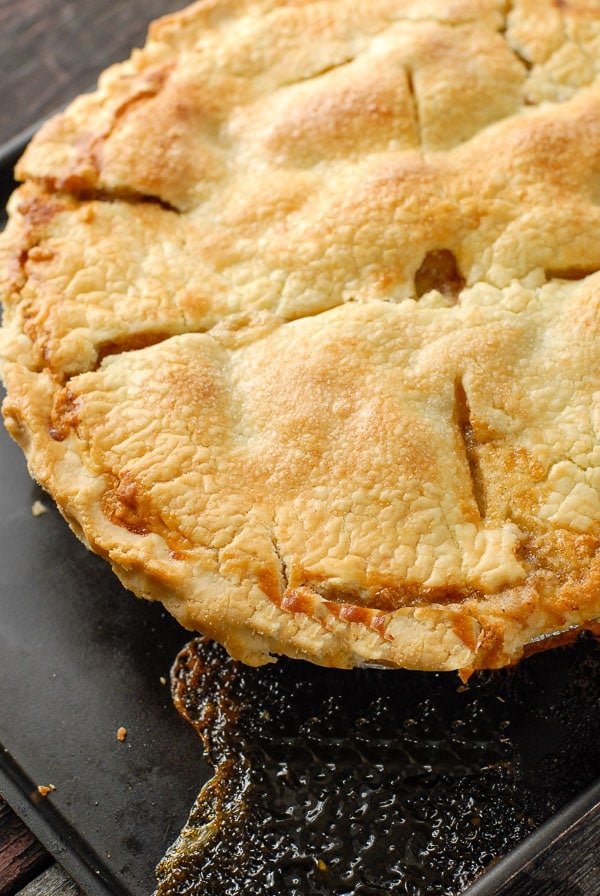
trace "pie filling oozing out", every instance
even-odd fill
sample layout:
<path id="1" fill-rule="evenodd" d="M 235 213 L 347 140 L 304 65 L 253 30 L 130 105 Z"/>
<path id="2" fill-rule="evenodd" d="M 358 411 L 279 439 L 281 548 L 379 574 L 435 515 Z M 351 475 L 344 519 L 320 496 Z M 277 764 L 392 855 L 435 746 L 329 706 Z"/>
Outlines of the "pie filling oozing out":
<path id="1" fill-rule="evenodd" d="M 97 92 L 79 98 L 41 130 L 19 163 L 8 228 L 0 240 L 0 282 L 5 310 L 1 336 L 6 426 L 26 452 L 31 473 L 52 495 L 73 529 L 137 595 L 160 600 L 185 625 L 221 642 L 234 657 L 259 665 L 282 653 L 337 667 L 367 664 L 470 671 L 515 662 L 531 642 L 557 632 L 594 627 L 600 604 L 600 5 L 536 0 L 375 0 L 358 8 L 351 0 L 203 0 L 152 25 L 146 46 L 102 75 Z"/>

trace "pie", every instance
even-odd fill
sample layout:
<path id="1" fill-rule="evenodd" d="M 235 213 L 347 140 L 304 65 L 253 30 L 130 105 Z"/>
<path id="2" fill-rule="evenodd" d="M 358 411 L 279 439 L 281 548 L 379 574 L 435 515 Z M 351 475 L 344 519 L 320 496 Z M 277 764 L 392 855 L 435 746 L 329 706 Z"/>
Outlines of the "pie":
<path id="1" fill-rule="evenodd" d="M 596 627 L 600 609 L 600 3 L 535 0 L 369 0 L 204 0 L 152 24 L 145 47 L 104 73 L 95 92 L 79 98 L 40 130 L 16 167 L 19 181 L 0 249 L 0 277 L 4 306 L 1 347 L 5 425 L 26 453 L 31 474 L 52 496 L 75 533 L 139 596 L 161 601 L 183 625 L 221 642 L 233 657 L 258 666 L 284 654 L 339 668 L 365 664 L 462 672 L 507 665 L 556 634 Z"/>

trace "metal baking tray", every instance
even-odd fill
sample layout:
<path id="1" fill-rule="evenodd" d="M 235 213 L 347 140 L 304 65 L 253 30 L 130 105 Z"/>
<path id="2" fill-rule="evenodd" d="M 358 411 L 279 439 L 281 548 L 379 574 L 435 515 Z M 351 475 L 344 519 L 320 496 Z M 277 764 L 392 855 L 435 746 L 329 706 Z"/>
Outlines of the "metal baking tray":
<path id="1" fill-rule="evenodd" d="M 0 569 L 0 792 L 89 896 L 146 896 L 155 889 L 154 867 L 177 836 L 203 784 L 213 775 L 196 734 L 174 709 L 168 686 L 170 666 L 190 637 L 159 606 L 139 601 L 123 590 L 106 565 L 77 542 L 50 501 L 30 479 L 20 450 L 0 427 Z M 468 896 L 492 896 L 574 826 L 600 800 L 597 687 L 600 653 L 587 643 L 564 648 L 558 663 L 533 657 L 524 663 L 522 688 L 531 687 L 532 707 L 512 722 L 519 762 L 531 785 L 550 769 L 558 778 L 553 815 L 471 885 Z M 552 699 L 557 679 L 577 667 L 578 651 L 583 651 L 588 668 L 595 670 L 596 684 L 583 693 L 577 684 L 562 699 L 569 712 L 553 721 Z M 13 188 L 12 167 L 30 134 L 23 134 L 0 152 L 0 207 Z M 374 676 L 402 674 L 405 688 L 414 680 L 426 702 L 428 682 L 439 683 L 439 676 L 373 671 Z M 566 761 L 572 737 L 581 737 L 577 760 Z M 53 784 L 56 789 L 41 799 L 36 786 Z M 31 507 L 39 499 L 48 510 L 36 517 Z M 115 734 L 121 725 L 127 729 L 127 739 L 121 743 Z"/>

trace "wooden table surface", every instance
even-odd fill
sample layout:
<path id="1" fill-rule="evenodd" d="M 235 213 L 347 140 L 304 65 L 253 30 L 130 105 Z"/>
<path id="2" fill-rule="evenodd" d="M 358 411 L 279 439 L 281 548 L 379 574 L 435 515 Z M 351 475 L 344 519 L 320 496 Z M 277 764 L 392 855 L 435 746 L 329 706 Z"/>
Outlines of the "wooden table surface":
<path id="1" fill-rule="evenodd" d="M 0 0 L 0 146 L 63 105 L 76 94 L 92 86 L 101 70 L 109 64 L 127 56 L 131 47 L 142 45 L 148 21 L 157 16 L 185 6 L 180 0 L 70 0 Z M 497 891 L 498 896 L 600 896 L 600 808 L 596 807 L 550 848 L 525 872 Z M 0 896 L 82 896 L 82 892 L 33 836 L 0 796 Z"/>

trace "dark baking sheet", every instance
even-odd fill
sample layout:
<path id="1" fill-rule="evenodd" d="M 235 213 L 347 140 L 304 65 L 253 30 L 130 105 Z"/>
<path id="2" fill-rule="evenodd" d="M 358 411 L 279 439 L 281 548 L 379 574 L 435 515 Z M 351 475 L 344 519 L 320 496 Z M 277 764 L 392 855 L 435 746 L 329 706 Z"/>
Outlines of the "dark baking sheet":
<path id="1" fill-rule="evenodd" d="M 146 605 L 125 593 L 101 561 L 76 541 L 50 503 L 28 478 L 21 454 L 2 429 L 0 433 L 0 536 L 2 573 L 0 643 L 0 791 L 59 860 L 90 893 L 148 894 L 154 887 L 153 867 L 179 832 L 201 784 L 209 775 L 196 736 L 173 709 L 167 680 L 174 654 L 189 636 L 156 605 Z M 53 784 L 57 789 L 44 800 L 35 801 L 37 784 Z M 39 498 L 50 508 L 43 516 L 33 517 L 31 506 Z M 127 727 L 127 740 L 120 743 L 115 735 L 119 726 Z"/>
<path id="2" fill-rule="evenodd" d="M 0 567 L 2 574 L 0 597 L 0 790 L 42 841 L 91 896 L 143 896 L 154 889 L 154 866 L 179 832 L 201 786 L 212 774 L 204 759 L 195 733 L 175 712 L 165 680 L 177 652 L 190 638 L 160 607 L 137 600 L 123 590 L 106 565 L 78 543 L 50 502 L 29 479 L 20 451 L 0 427 Z M 476 883 L 471 896 L 490 896 L 579 820 L 598 799 L 600 787 L 596 784 L 563 809 Z M 0 203 L 12 187 L 11 168 L 24 143 L 20 137 L 0 154 Z M 548 752 L 534 727 L 523 726 L 523 760 L 533 764 Z M 577 770 L 563 769 L 565 802 L 576 796 L 580 785 Z M 44 800 L 37 797 L 37 784 L 53 784 L 57 789 Z M 31 511 L 33 501 L 42 499 L 49 511 L 36 518 Z M 129 730 L 125 743 L 117 741 L 116 730 L 121 724 Z M 565 723 L 555 737 L 569 737 Z"/>
<path id="3" fill-rule="evenodd" d="M 154 866 L 180 831 L 201 785 L 212 774 L 199 749 L 197 737 L 173 708 L 168 684 L 170 664 L 189 636 L 160 606 L 139 601 L 122 588 L 102 561 L 88 551 L 73 536 L 47 496 L 29 478 L 21 451 L 0 428 L 0 791 L 39 838 L 90 895 L 144 896 L 154 889 Z M 0 230 L 5 224 L 5 201 L 13 188 L 12 167 L 38 124 L 0 149 Z M 37 796 L 38 784 L 53 784 L 57 789 L 43 800 Z M 35 518 L 32 503 L 40 499 L 49 511 Z M 128 728 L 125 742 L 119 742 L 115 734 L 120 726 Z"/>

